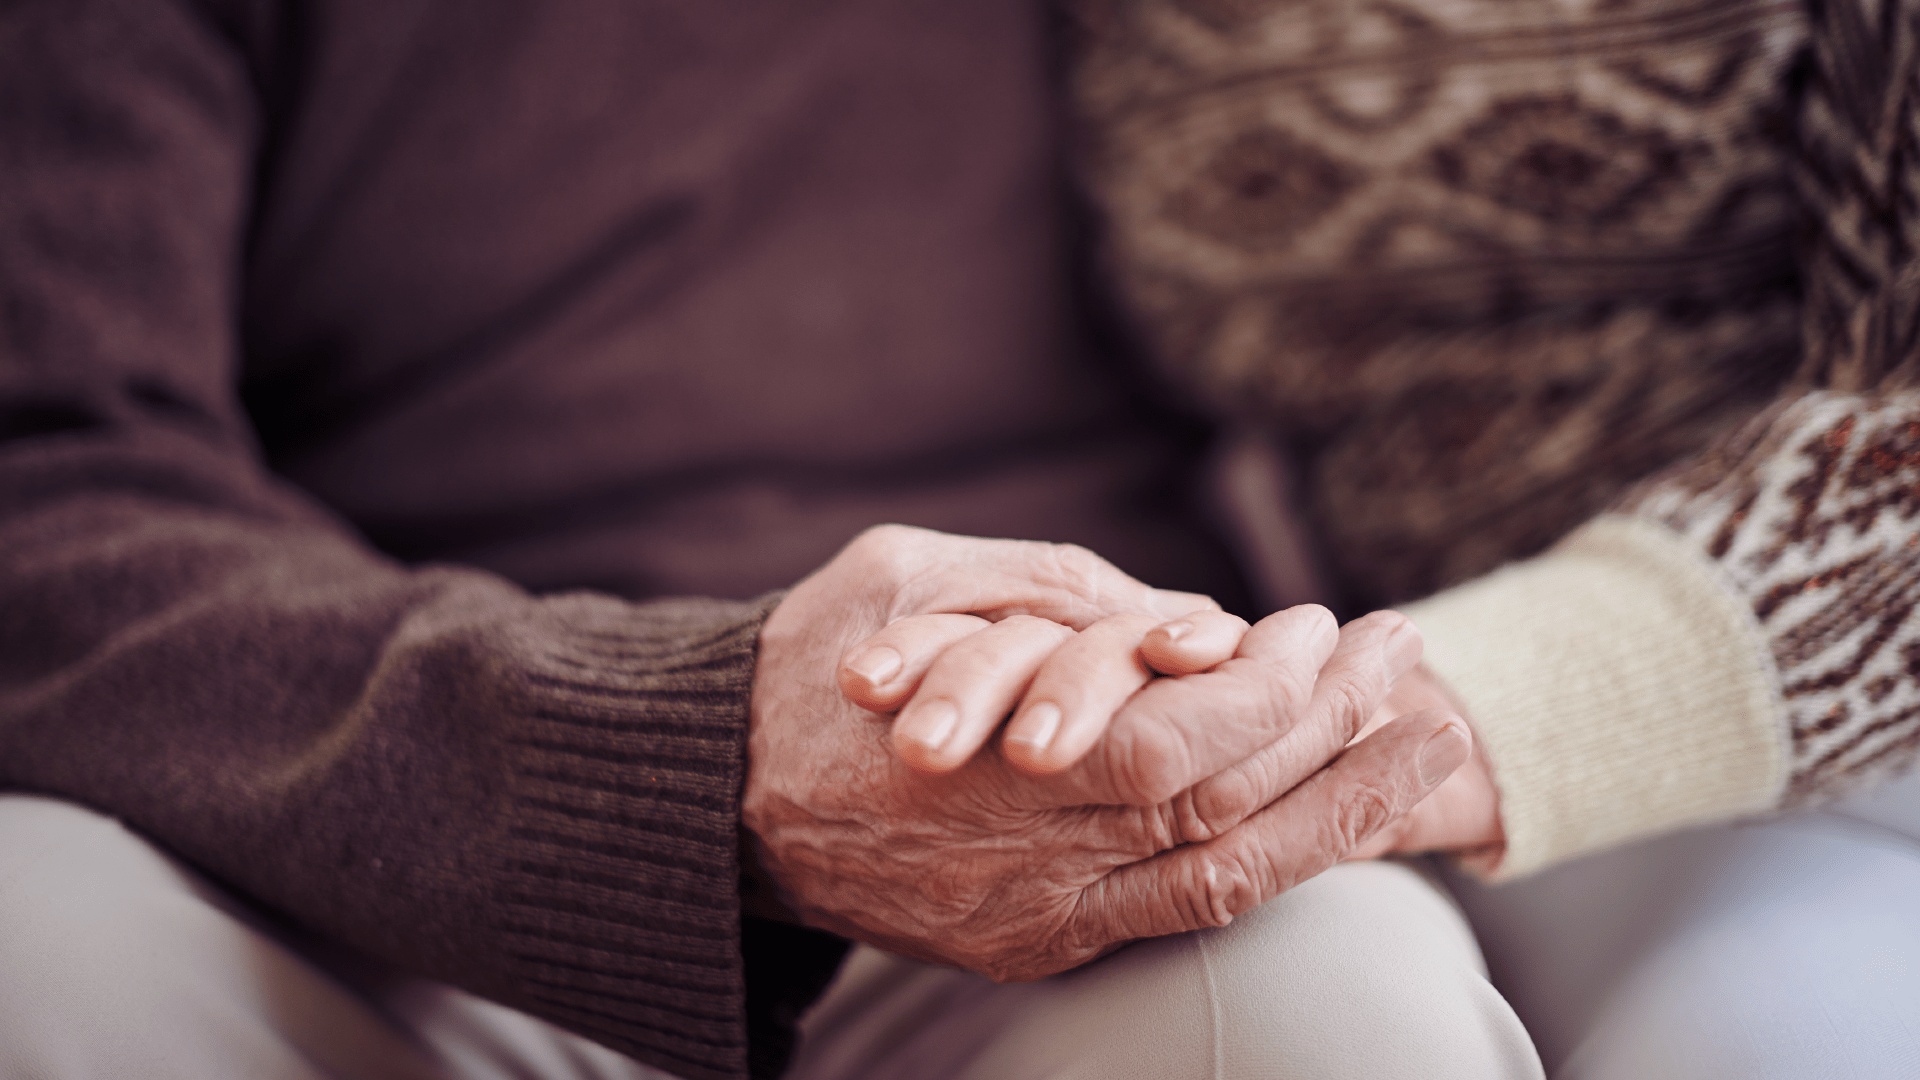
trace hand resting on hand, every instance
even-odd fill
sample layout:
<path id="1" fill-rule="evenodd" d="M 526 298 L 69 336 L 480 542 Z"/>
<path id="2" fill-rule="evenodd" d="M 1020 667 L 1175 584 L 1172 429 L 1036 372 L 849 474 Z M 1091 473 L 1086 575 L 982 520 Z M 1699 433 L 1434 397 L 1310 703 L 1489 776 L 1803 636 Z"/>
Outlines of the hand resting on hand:
<path id="1" fill-rule="evenodd" d="M 935 750 L 936 773 L 918 771 L 896 754 L 890 730 L 843 696 L 835 676 L 842 656 L 883 628 L 917 614 L 975 615 L 974 630 L 1023 655 L 1076 629 L 1135 651 L 1152 626 L 1200 610 L 1201 599 L 1168 600 L 1079 548 L 977 540 L 891 527 L 869 532 L 789 594 L 764 625 L 754 691 L 744 818 L 751 853 L 802 921 L 919 958 L 962 966 L 1002 979 L 1034 978 L 1077 965 L 1129 940 L 1219 924 L 1334 863 L 1412 805 L 1469 756 L 1470 741 L 1458 719 L 1433 711 L 1396 719 L 1349 753 L 1343 749 L 1419 654 L 1419 637 L 1404 618 L 1388 612 L 1338 628 L 1324 609 L 1305 607 L 1279 613 L 1247 631 L 1227 660 L 1198 673 L 1140 682 L 1077 761 L 1057 770 L 1041 750 L 1042 776 L 1016 769 L 995 745 L 951 765 Z M 1065 706 L 1049 746 L 1084 736 Z M 965 721 L 957 703 L 944 738 L 924 742 L 948 748 Z"/>
<path id="2" fill-rule="evenodd" d="M 1077 634 L 1060 627 L 1022 631 L 965 615 L 928 615 L 901 619 L 854 648 L 841 666 L 840 685 L 850 701 L 877 713 L 899 711 L 893 727 L 896 750 L 908 764 L 927 772 L 947 772 L 972 755 L 1011 713 L 1002 735 L 1001 752 L 1011 764 L 1034 775 L 1047 775 L 1072 765 L 1103 733 L 1112 713 L 1154 674 L 1179 675 L 1205 671 L 1231 657 L 1248 628 L 1244 620 L 1215 608 L 1159 623 L 1139 616 L 1112 617 Z M 1491 870 L 1505 845 L 1490 764 L 1477 742 L 1467 763 L 1407 813 L 1388 823 L 1347 857 L 1354 859 L 1433 850 L 1458 851 L 1469 864 Z M 1423 665 L 1404 674 L 1353 741 L 1358 742 L 1401 716 L 1431 708 L 1465 716 L 1460 706 Z M 943 735 L 938 747 L 927 742 L 931 732 Z M 957 713 L 959 721 L 927 721 Z"/>

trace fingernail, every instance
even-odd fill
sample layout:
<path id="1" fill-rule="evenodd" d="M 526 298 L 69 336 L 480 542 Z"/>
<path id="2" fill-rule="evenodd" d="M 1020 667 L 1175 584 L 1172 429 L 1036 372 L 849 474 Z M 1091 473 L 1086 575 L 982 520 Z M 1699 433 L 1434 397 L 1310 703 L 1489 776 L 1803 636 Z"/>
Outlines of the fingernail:
<path id="1" fill-rule="evenodd" d="M 1149 606 L 1163 618 L 1174 619 L 1197 611 L 1218 609 L 1220 605 L 1210 597 L 1201 594 L 1164 590 L 1154 590 L 1149 601 Z"/>
<path id="2" fill-rule="evenodd" d="M 1430 737 L 1420 753 L 1419 770 L 1422 782 L 1429 787 L 1439 784 L 1466 761 L 1471 749 L 1469 740 L 1451 723 Z"/>
<path id="3" fill-rule="evenodd" d="M 1062 711 L 1056 704 L 1048 701 L 1040 701 L 1029 706 L 1010 727 L 1006 737 L 1007 741 L 1023 743 L 1036 753 L 1046 750 L 1056 736 L 1062 720 Z"/>
<path id="4" fill-rule="evenodd" d="M 1394 629 L 1383 645 L 1383 652 L 1389 669 L 1397 674 L 1406 671 L 1419 661 L 1423 651 L 1423 637 L 1411 619 L 1403 619 L 1402 623 Z"/>
<path id="5" fill-rule="evenodd" d="M 933 699 L 912 706 L 897 719 L 894 738 L 913 741 L 930 752 L 937 752 L 945 745 L 957 726 L 959 715 L 956 705 L 944 699 Z"/>
<path id="6" fill-rule="evenodd" d="M 846 662 L 847 669 L 867 680 L 869 684 L 877 687 L 890 679 L 901 669 L 903 661 L 899 653 L 891 647 L 877 646 Z"/>
<path id="7" fill-rule="evenodd" d="M 1195 627 L 1190 621 L 1181 620 L 1163 624 L 1157 628 L 1163 633 L 1169 642 L 1176 642 L 1193 631 Z"/>
<path id="8" fill-rule="evenodd" d="M 1340 634 L 1340 625 L 1336 617 L 1325 607 L 1313 605 L 1319 609 L 1313 632 L 1313 647 L 1317 650 L 1330 651 L 1337 646 Z"/>

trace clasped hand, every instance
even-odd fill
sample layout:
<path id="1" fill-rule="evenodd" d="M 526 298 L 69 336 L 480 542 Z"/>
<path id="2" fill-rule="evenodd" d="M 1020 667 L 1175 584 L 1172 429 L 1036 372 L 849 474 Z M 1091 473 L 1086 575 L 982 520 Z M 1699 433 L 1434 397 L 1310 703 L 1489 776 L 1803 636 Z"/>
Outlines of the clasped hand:
<path id="1" fill-rule="evenodd" d="M 754 686 L 743 816 L 754 862 L 801 921 L 912 956 L 1015 981 L 1071 968 L 1131 940 L 1221 924 L 1360 849 L 1468 759 L 1471 740 L 1460 718 L 1438 709 L 1398 717 L 1349 748 L 1397 679 L 1419 661 L 1420 636 L 1401 615 L 1380 612 L 1339 628 L 1322 607 L 1283 610 L 1249 629 L 1200 597 L 1150 589 L 1082 549 L 1064 545 L 972 539 L 892 526 L 870 530 L 790 593 L 764 625 Z M 891 725 L 885 713 L 910 700 Z M 998 743 L 990 737 L 1014 713 Z"/>

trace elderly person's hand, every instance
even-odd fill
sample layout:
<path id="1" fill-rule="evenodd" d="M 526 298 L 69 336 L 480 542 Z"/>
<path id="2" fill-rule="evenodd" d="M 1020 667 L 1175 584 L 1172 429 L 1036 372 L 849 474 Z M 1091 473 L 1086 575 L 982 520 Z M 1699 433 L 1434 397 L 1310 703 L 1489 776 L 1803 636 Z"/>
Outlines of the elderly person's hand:
<path id="1" fill-rule="evenodd" d="M 1499 795 L 1484 748 L 1476 742 L 1472 757 L 1407 814 L 1386 826 L 1353 853 L 1352 858 L 1366 858 L 1395 852 L 1445 851 L 1457 854 L 1464 864 L 1486 873 L 1496 868 L 1504 854 L 1506 840 L 1499 813 Z M 1364 739 L 1404 714 L 1431 709 L 1444 709 L 1465 717 L 1465 712 L 1440 682 L 1422 665 L 1403 676 L 1357 738 Z"/>
<path id="2" fill-rule="evenodd" d="M 1077 965 L 1127 940 L 1220 924 L 1341 859 L 1414 803 L 1466 758 L 1471 745 L 1459 720 L 1440 712 L 1400 717 L 1350 752 L 1341 751 L 1420 652 L 1418 634 L 1397 614 L 1371 617 L 1339 630 L 1322 608 L 1298 608 L 1273 616 L 1248 632 L 1231 659 L 1202 674 L 1156 680 L 1130 695 L 1079 763 L 1041 778 L 1022 773 L 991 747 L 940 776 L 918 772 L 894 753 L 888 728 L 840 695 L 834 673 L 847 649 L 904 616 L 928 612 L 971 613 L 994 622 L 1009 644 L 1043 642 L 1049 654 L 1073 632 L 1116 614 L 1155 624 L 1181 612 L 1081 550 L 892 530 L 865 536 L 792 592 L 765 624 L 756 679 L 744 814 L 752 853 L 803 921 L 924 959 L 959 965 L 1003 979 L 1033 978 Z"/>
<path id="3" fill-rule="evenodd" d="M 1076 634 L 1018 623 L 994 623 L 969 615 L 933 614 L 900 618 L 853 648 L 840 667 L 839 684 L 849 700 L 881 718 L 898 710 L 892 721 L 895 749 L 911 767 L 933 775 L 953 771 L 970 758 L 1013 711 L 1002 748 L 1009 762 L 1034 775 L 1052 775 L 1073 766 L 1105 732 L 1113 713 L 1157 672 L 1176 676 L 1206 671 L 1234 656 L 1249 628 L 1246 621 L 1225 611 L 1202 609 L 1167 622 L 1137 615 L 1112 615 Z"/>
<path id="4" fill-rule="evenodd" d="M 911 765 L 925 772 L 949 772 L 973 753 L 1012 711 L 1003 739 L 1003 756 L 1025 771 L 1040 776 L 1066 769 L 1093 745 L 1120 704 L 1156 673 L 1179 675 L 1207 670 L 1232 656 L 1247 628 L 1245 621 L 1219 610 L 1200 610 L 1164 624 L 1134 616 L 1117 616 L 1098 623 L 1049 652 L 979 618 L 929 614 L 899 620 L 853 648 L 838 674 L 843 694 L 881 719 L 894 710 L 895 749 Z M 1448 851 L 1472 867 L 1491 872 L 1504 854 L 1505 839 L 1489 760 L 1477 740 L 1468 762 L 1408 812 L 1388 823 L 1346 858 L 1363 859 L 1393 853 Z M 1402 676 L 1353 741 L 1359 741 L 1400 716 L 1433 708 L 1465 717 L 1460 704 L 1423 665 Z M 959 718 L 937 748 L 927 744 L 927 735 L 949 725 L 928 722 L 928 715 L 944 715 L 955 704 Z M 871 662 L 877 651 L 892 658 L 883 668 Z"/>

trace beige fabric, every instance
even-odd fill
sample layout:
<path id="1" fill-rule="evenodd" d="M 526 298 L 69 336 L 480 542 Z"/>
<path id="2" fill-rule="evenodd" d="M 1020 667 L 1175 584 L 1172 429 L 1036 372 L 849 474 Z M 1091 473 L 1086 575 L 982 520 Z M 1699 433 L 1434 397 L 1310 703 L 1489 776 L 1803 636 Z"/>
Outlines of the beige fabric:
<path id="1" fill-rule="evenodd" d="M 1142 943 L 1072 974 L 1032 984 L 1000 986 L 973 975 L 903 961 L 863 947 L 806 1025 L 811 1037 L 792 1080 L 953 1080 L 1250 1078 L 1540 1080 L 1538 1060 L 1519 1020 L 1490 984 L 1465 919 L 1436 886 L 1404 865 L 1369 863 L 1339 867 L 1220 930 Z M 67 802 L 0 793 L 0 1077 L 44 1080 L 659 1080 L 671 1078 L 527 1015 L 345 956 L 266 921 L 109 818 Z"/>
<path id="2" fill-rule="evenodd" d="M 262 917 L 110 818 L 70 803 L 25 795 L 0 794 L 0 1077 L 49 1080 L 673 1080 L 662 1073 L 537 1019 L 428 980 L 411 978 L 326 948 Z"/>
<path id="3" fill-rule="evenodd" d="M 1412 1080 L 1513 1080 L 1543 1077 L 1537 1055 L 1513 1011 L 1488 982 L 1472 933 L 1451 901 L 1428 879 L 1403 864 L 1376 862 L 1338 866 L 1218 929 L 1141 942 L 1072 973 L 1033 983 L 1002 986 L 970 974 L 900 959 L 868 947 L 859 947 L 828 994 L 804 1022 L 805 1042 L 789 1080 Z"/>
<path id="4" fill-rule="evenodd" d="M 1920 1077 L 1920 882 L 1920 771 L 1813 812 L 1685 830 L 1549 869 L 1522 882 L 1490 887 L 1452 881 L 1503 992 L 1514 1002 L 1555 1080 L 1893 1080 Z"/>
<path id="5" fill-rule="evenodd" d="M 1611 514 L 1587 524 L 1546 554 L 1404 608 L 1427 637 L 1426 663 L 1458 694 L 1488 752 L 1500 790 L 1509 850 L 1494 879 L 1511 879 L 1560 861 L 1670 829 L 1762 811 L 1775 806 L 1786 781 L 1787 751 L 1771 662 L 1749 606 L 1723 587 L 1712 568 L 1667 528 Z"/>

